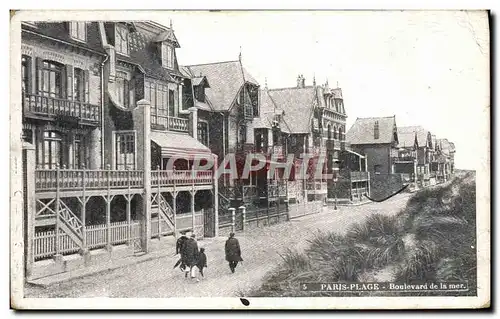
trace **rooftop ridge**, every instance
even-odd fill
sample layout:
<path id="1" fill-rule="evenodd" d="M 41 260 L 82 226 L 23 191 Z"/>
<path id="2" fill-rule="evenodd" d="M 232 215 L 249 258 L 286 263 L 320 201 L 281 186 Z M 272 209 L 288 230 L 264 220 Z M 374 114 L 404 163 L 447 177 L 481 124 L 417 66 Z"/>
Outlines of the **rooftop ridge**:
<path id="1" fill-rule="evenodd" d="M 393 116 L 388 116 L 372 117 L 358 117 L 355 119 L 374 119 L 389 118 L 394 118 L 395 116 L 395 115 Z"/>
<path id="2" fill-rule="evenodd" d="M 290 87 L 278 88 L 268 89 L 268 91 L 275 91 L 282 90 L 299 89 L 307 89 L 314 88 L 314 86 L 310 85 L 312 86 L 298 87 Z"/>
<path id="3" fill-rule="evenodd" d="M 197 64 L 183 65 L 186 67 L 191 67 L 200 66 L 209 65 L 220 64 L 227 63 L 231 63 L 240 62 L 237 60 L 230 60 L 232 61 L 227 61 L 213 62 Z"/>

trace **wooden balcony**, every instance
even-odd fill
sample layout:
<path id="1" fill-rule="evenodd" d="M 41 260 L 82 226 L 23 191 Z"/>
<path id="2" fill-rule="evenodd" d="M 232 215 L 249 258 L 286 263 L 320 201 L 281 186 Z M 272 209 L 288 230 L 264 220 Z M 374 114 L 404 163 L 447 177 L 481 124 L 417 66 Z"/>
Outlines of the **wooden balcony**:
<path id="1" fill-rule="evenodd" d="M 121 190 L 125 192 L 130 189 L 136 190 L 144 188 L 144 172 L 140 170 L 97 170 L 53 169 L 39 169 L 35 171 L 35 192 L 39 193 L 62 192 L 83 192 L 84 190 L 89 193 L 110 190 L 114 191 Z M 151 171 L 151 187 L 158 187 L 189 186 L 200 185 L 212 185 L 213 179 L 213 171 L 206 171 L 177 170 L 173 171 Z"/>
<path id="2" fill-rule="evenodd" d="M 143 171 L 133 170 L 124 171 L 118 170 L 92 170 L 58 169 L 39 169 L 35 171 L 35 192 L 44 192 L 76 190 L 83 190 L 84 188 L 88 190 L 103 190 L 109 188 L 115 189 L 138 188 L 143 188 Z"/>
<path id="3" fill-rule="evenodd" d="M 167 130 L 171 131 L 186 132 L 187 134 L 188 130 L 189 120 L 184 118 L 164 116 L 157 115 L 151 114 L 151 125 L 153 129 Z"/>
<path id="4" fill-rule="evenodd" d="M 369 179 L 369 175 L 368 172 L 358 171 L 352 171 L 351 170 L 350 175 L 351 182 L 366 181 L 370 180 Z"/>
<path id="5" fill-rule="evenodd" d="M 163 186 L 171 186 L 175 185 L 178 186 L 201 185 L 211 185 L 213 181 L 213 171 L 203 171 L 181 170 L 170 171 L 166 170 L 155 170 L 151 172 L 151 183 L 152 187 Z"/>
<path id="6" fill-rule="evenodd" d="M 100 106 L 87 103 L 57 98 L 56 98 L 23 92 L 23 97 L 22 101 L 23 105 L 23 115 L 27 117 L 40 119 L 64 121 L 67 122 L 72 122 L 76 124 L 93 125 L 97 126 L 100 122 Z"/>

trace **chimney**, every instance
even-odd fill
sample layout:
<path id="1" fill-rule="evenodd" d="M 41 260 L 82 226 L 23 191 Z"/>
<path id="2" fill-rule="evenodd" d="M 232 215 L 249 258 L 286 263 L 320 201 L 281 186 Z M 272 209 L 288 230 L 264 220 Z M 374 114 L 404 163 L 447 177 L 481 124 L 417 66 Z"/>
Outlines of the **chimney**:
<path id="1" fill-rule="evenodd" d="M 301 86 L 302 80 L 301 75 L 298 75 L 297 80 L 297 88 L 300 88 Z"/>
<path id="2" fill-rule="evenodd" d="M 301 87 L 304 88 L 305 88 L 305 79 L 303 75 L 301 75 Z"/>

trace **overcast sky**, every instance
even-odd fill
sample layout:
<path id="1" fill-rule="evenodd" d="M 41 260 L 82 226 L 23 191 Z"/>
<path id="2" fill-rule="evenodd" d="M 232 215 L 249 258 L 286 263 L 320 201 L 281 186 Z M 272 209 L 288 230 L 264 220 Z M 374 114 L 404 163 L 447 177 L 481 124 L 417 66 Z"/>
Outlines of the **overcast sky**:
<path id="1" fill-rule="evenodd" d="M 476 152 L 483 151 L 485 138 L 479 128 L 489 125 L 484 121 L 489 104 L 489 35 L 486 14 L 478 11 L 464 12 L 442 11 L 429 12 L 367 11 L 331 12 L 321 11 L 299 12 L 270 11 L 265 12 L 202 13 L 198 12 L 164 12 L 154 18 L 158 22 L 169 26 L 170 18 L 181 46 L 177 53 L 180 64 L 196 64 L 220 61 L 237 60 L 241 45 L 243 65 L 264 87 L 266 77 L 269 88 L 295 86 L 297 74 L 303 74 L 307 84 L 311 84 L 314 75 L 318 84 L 323 84 L 328 79 L 331 88 L 338 82 L 343 91 L 348 129 L 357 117 L 396 115 L 397 126 L 422 125 L 440 138 L 446 137 L 457 146 L 456 167 L 476 169 L 480 162 Z"/>

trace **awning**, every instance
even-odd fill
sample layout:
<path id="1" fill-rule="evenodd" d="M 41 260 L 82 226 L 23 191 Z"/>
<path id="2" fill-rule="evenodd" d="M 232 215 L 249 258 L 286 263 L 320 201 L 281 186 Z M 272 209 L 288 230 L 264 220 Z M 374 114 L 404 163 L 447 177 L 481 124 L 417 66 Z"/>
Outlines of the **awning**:
<path id="1" fill-rule="evenodd" d="M 186 134 L 170 132 L 165 132 L 151 131 L 151 140 L 161 148 L 161 158 L 170 158 L 176 156 L 187 159 L 198 157 L 206 159 L 212 159 L 215 155 L 211 153 L 210 149 L 192 137 Z"/>
<path id="2" fill-rule="evenodd" d="M 358 153 L 351 150 L 345 150 L 348 152 L 357 156 L 361 158 L 365 158 L 366 157 Z"/>

